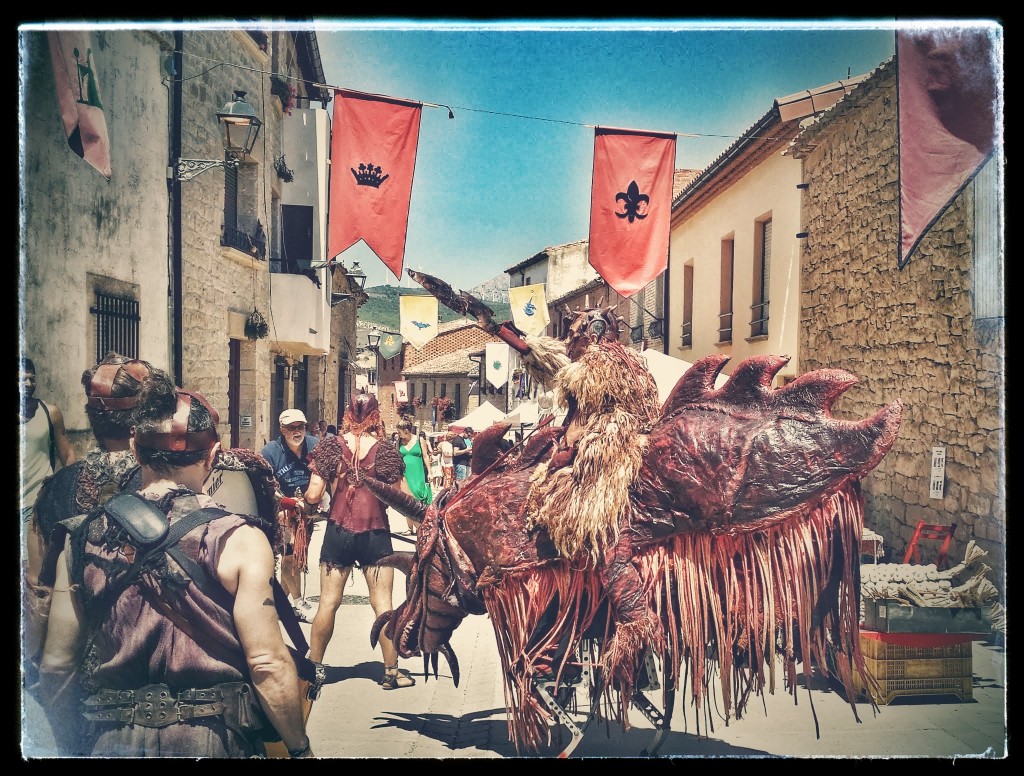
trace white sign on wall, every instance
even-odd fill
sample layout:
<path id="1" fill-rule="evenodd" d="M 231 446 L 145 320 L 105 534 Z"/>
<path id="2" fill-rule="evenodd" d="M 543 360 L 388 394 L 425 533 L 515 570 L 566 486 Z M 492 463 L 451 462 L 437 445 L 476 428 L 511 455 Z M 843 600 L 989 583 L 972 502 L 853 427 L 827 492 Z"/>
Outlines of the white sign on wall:
<path id="1" fill-rule="evenodd" d="M 932 447 L 931 462 L 930 489 L 929 497 L 933 499 L 942 499 L 944 495 L 945 463 L 946 451 L 945 447 Z"/>
<path id="2" fill-rule="evenodd" d="M 241 428 L 252 428 L 252 415 L 240 415 L 239 418 L 239 424 Z"/>

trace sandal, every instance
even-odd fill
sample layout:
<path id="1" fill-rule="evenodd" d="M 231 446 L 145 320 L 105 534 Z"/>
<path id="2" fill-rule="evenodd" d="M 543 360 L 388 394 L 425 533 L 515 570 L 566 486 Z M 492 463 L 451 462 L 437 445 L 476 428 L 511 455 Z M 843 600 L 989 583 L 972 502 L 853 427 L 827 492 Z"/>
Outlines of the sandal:
<path id="1" fill-rule="evenodd" d="M 416 685 L 416 680 L 406 671 L 397 666 L 387 666 L 385 669 L 385 674 L 380 684 L 384 690 L 389 690 L 400 689 Z M 388 673 L 394 669 L 395 673 Z M 403 679 L 407 683 L 402 683 Z"/>

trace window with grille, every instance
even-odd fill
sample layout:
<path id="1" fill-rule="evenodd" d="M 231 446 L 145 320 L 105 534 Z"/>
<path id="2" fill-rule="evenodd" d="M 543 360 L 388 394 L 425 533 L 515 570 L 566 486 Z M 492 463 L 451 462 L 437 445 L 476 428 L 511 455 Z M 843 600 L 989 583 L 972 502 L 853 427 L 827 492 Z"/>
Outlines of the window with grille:
<path id="1" fill-rule="evenodd" d="M 694 272 L 694 268 L 692 264 L 687 264 L 684 266 L 683 291 L 683 317 L 681 337 L 681 347 L 692 347 L 693 290 Z"/>
<path id="2" fill-rule="evenodd" d="M 284 358 L 277 358 L 275 361 L 275 370 L 272 379 L 271 389 L 272 413 L 272 417 L 275 421 L 279 418 L 280 414 L 285 408 L 285 389 L 286 385 L 285 370 L 287 362 Z M 271 426 L 276 437 L 276 425 Z"/>
<path id="3" fill-rule="evenodd" d="M 113 351 L 131 358 L 139 358 L 139 326 L 140 322 L 139 303 L 135 299 L 120 297 L 97 291 L 95 304 L 89 311 L 95 316 L 96 328 L 96 339 L 95 360 L 98 364 L 107 353 Z"/>
<path id="4" fill-rule="evenodd" d="M 730 238 L 722 240 L 721 245 L 720 294 L 720 306 L 718 336 L 719 343 L 728 343 L 732 341 L 733 312 L 732 302 L 733 288 L 734 254 L 734 240 Z"/>
<path id="5" fill-rule="evenodd" d="M 292 373 L 292 379 L 295 385 L 295 391 L 294 406 L 305 414 L 308 412 L 307 405 L 309 357 L 303 356 L 301 363 L 297 363 L 293 366 Z"/>
<path id="6" fill-rule="evenodd" d="M 755 246 L 753 288 L 753 298 L 751 306 L 752 316 L 750 326 L 750 337 L 756 337 L 768 335 L 770 265 L 772 241 L 772 222 L 770 217 L 757 222 L 755 226 Z"/>
<path id="7" fill-rule="evenodd" d="M 462 416 L 461 408 L 461 383 L 456 383 L 454 387 L 455 391 L 454 398 L 454 412 L 457 418 Z"/>

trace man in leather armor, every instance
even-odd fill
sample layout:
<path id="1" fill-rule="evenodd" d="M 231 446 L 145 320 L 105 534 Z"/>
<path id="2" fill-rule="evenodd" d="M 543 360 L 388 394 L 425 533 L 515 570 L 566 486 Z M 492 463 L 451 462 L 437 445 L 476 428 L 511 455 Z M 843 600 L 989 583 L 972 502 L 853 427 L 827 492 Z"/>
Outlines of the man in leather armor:
<path id="1" fill-rule="evenodd" d="M 172 530 L 182 521 L 189 527 L 170 549 L 153 551 L 109 512 L 110 506 L 93 509 L 70 534 L 56 565 L 48 629 L 40 667 L 39 697 L 50 720 L 60 754 L 107 757 L 259 757 L 264 755 L 263 741 L 281 738 L 292 757 L 312 757 L 306 734 L 296 668 L 282 635 L 273 596 L 274 558 L 270 537 L 275 527 L 257 517 L 229 513 L 201 491 L 220 451 L 217 414 L 200 394 L 176 389 L 168 378 L 154 376 L 142 388 L 131 445 L 142 472 L 141 497 Z M 200 511 L 207 514 L 202 522 L 194 521 Z"/>

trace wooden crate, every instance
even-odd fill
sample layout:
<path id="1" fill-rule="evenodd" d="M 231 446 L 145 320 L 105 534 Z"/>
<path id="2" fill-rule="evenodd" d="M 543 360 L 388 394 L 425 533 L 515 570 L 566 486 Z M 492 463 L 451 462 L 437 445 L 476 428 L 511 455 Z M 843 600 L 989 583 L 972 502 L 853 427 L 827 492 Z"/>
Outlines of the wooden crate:
<path id="1" fill-rule="evenodd" d="M 872 696 L 877 705 L 887 705 L 899 697 L 935 695 L 953 695 L 963 702 L 973 698 L 972 645 L 970 641 L 932 646 L 908 646 L 886 642 L 862 633 L 860 639 L 861 650 L 865 658 L 867 672 L 877 685 L 875 690 L 854 671 L 854 684 L 858 693 Z"/>

